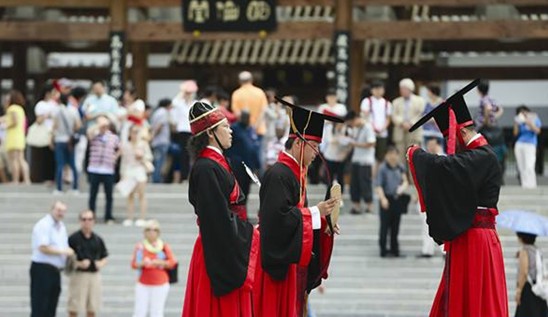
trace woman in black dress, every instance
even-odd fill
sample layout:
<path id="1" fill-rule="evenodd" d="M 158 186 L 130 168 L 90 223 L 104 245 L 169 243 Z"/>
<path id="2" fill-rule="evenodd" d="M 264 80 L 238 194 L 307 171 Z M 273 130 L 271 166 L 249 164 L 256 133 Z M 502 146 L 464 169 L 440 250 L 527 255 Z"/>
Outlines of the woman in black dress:
<path id="1" fill-rule="evenodd" d="M 534 244 L 536 239 L 536 235 L 518 232 L 517 235 L 522 247 L 518 254 L 518 273 L 516 293 L 516 301 L 517 305 L 515 317 L 544 317 L 548 316 L 548 311 L 547 302 L 533 293 L 531 281 L 534 283 L 537 277 L 537 252 L 539 252 L 537 248 Z"/>

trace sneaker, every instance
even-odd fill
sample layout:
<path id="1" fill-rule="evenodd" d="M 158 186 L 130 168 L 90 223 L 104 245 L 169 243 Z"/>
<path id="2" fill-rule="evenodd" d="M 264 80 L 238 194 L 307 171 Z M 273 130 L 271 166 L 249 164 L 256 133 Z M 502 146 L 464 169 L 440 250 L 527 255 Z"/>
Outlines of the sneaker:
<path id="1" fill-rule="evenodd" d="M 58 190 L 54 190 L 52 194 L 55 196 L 59 196 L 63 195 L 63 192 Z"/>
<path id="2" fill-rule="evenodd" d="M 115 220 L 113 219 L 109 219 L 105 221 L 105 224 L 109 225 L 113 225 L 115 224 Z"/>
<path id="3" fill-rule="evenodd" d="M 133 225 L 133 221 L 130 219 L 125 219 L 122 224 L 124 224 L 122 225 L 128 227 Z"/>
<path id="4" fill-rule="evenodd" d="M 79 190 L 75 189 L 71 190 L 70 189 L 70 194 L 74 196 L 79 196 L 80 194 Z"/>
<path id="5" fill-rule="evenodd" d="M 146 223 L 147 222 L 143 219 L 139 219 L 135 221 L 135 225 L 138 227 L 144 227 Z"/>

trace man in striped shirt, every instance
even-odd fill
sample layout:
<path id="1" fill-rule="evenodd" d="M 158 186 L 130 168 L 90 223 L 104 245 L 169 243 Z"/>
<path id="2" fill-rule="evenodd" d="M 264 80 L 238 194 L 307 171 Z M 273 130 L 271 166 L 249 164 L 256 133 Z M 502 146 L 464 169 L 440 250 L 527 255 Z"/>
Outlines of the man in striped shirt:
<path id="1" fill-rule="evenodd" d="M 116 161 L 120 153 L 119 148 L 120 141 L 118 136 L 110 131 L 110 122 L 105 116 L 98 116 L 96 122 L 97 124 L 88 130 L 88 139 L 90 143 L 89 156 L 89 163 L 87 169 L 90 186 L 89 207 L 95 214 L 96 208 L 96 201 L 99 185 L 102 183 L 104 187 L 106 199 L 105 214 L 105 223 L 110 224 L 114 222 L 114 218 L 112 214 L 113 192 L 115 177 L 115 171 Z"/>

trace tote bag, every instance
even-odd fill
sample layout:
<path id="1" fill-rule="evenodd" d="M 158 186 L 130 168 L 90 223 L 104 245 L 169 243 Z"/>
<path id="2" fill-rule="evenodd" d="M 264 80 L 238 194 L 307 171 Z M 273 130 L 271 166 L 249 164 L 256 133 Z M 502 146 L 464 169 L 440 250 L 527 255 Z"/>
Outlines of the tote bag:
<path id="1" fill-rule="evenodd" d="M 26 143 L 31 146 L 38 147 L 46 147 L 50 145 L 51 141 L 51 130 L 45 123 L 39 124 L 35 122 L 29 127 L 27 136 L 26 137 Z"/>

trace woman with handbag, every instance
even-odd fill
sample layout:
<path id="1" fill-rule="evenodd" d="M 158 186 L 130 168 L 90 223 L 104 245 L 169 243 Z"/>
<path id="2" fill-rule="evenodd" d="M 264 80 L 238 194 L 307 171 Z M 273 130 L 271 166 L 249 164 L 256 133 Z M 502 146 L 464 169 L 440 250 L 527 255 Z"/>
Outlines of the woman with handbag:
<path id="1" fill-rule="evenodd" d="M 80 129 L 81 125 L 80 117 L 78 111 L 74 107 L 68 106 L 68 99 L 65 97 L 61 97 L 59 108 L 54 118 L 53 129 L 53 138 L 56 167 L 56 188 L 53 194 L 61 194 L 63 190 L 62 188 L 63 182 L 63 174 L 64 166 L 68 164 L 73 174 L 72 181 L 72 193 L 78 193 L 78 174 L 75 163 L 75 155 L 74 148 L 77 142 L 77 138 L 74 132 Z"/>
<path id="2" fill-rule="evenodd" d="M 134 205 L 135 195 L 138 198 L 140 207 L 140 218 L 135 221 L 135 225 L 140 227 L 144 226 L 147 207 L 147 203 L 145 195 L 145 191 L 148 178 L 147 174 L 153 173 L 152 156 L 149 144 L 144 141 L 140 138 L 141 134 L 141 127 L 134 125 L 129 128 L 129 136 L 127 141 L 123 143 L 121 154 L 121 181 L 117 184 L 117 188 L 123 195 L 127 195 L 127 217 L 122 224 L 125 226 L 130 226 L 133 224 L 134 212 Z"/>
<path id="3" fill-rule="evenodd" d="M 52 131 L 54 118 L 58 110 L 58 101 L 60 97 L 60 92 L 50 83 L 46 83 L 42 95 L 42 99 L 35 105 L 34 110 L 36 120 L 29 128 L 27 136 L 27 142 L 31 147 L 30 173 L 32 182 L 52 182 L 55 177 L 55 162 L 52 144 Z"/>
<path id="4" fill-rule="evenodd" d="M 169 245 L 160 239 L 160 226 L 157 220 L 148 220 L 145 225 L 144 234 L 145 239 L 135 247 L 131 264 L 132 268 L 139 271 L 139 276 L 135 291 L 135 304 L 133 317 L 144 317 L 148 315 L 151 317 L 164 317 L 164 309 L 170 286 L 169 270 L 175 269 L 177 262 Z"/>
<path id="5" fill-rule="evenodd" d="M 24 184 L 30 184 L 29 166 L 25 159 L 24 152 L 26 144 L 25 143 L 25 136 L 26 120 L 24 107 L 25 105 L 25 100 L 21 92 L 12 89 L 5 104 L 6 108 L 6 115 L 1 118 L 6 127 L 6 134 L 3 147 L 4 146 L 8 156 L 9 165 L 12 176 L 12 183 L 17 184 L 23 179 Z"/>

